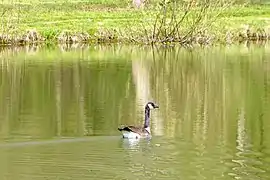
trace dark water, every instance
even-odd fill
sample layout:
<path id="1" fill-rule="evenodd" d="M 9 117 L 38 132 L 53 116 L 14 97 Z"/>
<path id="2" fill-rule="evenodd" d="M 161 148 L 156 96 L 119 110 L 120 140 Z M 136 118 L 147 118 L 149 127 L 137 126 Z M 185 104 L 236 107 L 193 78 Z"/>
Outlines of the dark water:
<path id="1" fill-rule="evenodd" d="M 0 180 L 23 180 L 56 179 L 60 180 L 109 179 L 209 179 L 236 179 L 253 180 L 270 178 L 270 62 L 269 44 L 248 46 L 240 45 L 221 47 L 210 47 L 189 49 L 173 48 L 128 47 L 117 45 L 113 46 L 65 47 L 45 47 L 5 48 L 1 49 L 0 110 Z M 131 141 L 123 140 L 117 130 L 120 124 L 143 124 L 143 106 L 149 99 L 159 103 L 160 109 L 152 112 L 151 127 L 153 138 L 149 140 Z"/>

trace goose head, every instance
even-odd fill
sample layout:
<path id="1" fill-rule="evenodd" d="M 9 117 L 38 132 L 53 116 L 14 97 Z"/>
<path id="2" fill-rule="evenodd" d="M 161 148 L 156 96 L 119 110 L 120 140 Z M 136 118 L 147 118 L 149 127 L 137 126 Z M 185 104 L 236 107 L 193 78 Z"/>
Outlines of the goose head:
<path id="1" fill-rule="evenodd" d="M 159 108 L 160 107 L 156 104 L 152 102 L 148 102 L 145 107 L 147 110 L 148 108 L 152 110 L 153 109 Z"/>

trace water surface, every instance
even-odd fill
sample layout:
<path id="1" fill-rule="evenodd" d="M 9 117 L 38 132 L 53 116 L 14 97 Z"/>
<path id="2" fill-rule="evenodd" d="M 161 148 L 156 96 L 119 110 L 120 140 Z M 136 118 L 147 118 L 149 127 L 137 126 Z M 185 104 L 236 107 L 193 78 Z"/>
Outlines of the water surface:
<path id="1" fill-rule="evenodd" d="M 6 180 L 73 179 L 221 179 L 269 179 L 270 175 L 270 112 L 270 79 L 269 44 L 247 46 L 243 45 L 207 47 L 190 49 L 165 47 L 124 46 L 116 45 L 112 46 L 56 47 L 18 47 L 1 49 L 0 110 L 0 179 Z M 151 112 L 151 129 L 153 136 L 151 140 L 130 141 L 122 139 L 116 128 L 122 124 L 143 124 L 144 104 L 150 99 L 158 103 L 161 109 Z"/>

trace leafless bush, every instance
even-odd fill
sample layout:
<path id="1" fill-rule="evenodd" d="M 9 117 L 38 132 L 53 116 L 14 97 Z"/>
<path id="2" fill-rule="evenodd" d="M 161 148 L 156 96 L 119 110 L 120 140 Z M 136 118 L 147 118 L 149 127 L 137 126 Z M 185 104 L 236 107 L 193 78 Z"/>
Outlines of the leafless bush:
<path id="1" fill-rule="evenodd" d="M 203 43 L 208 43 L 214 38 L 212 34 L 208 32 L 208 29 L 212 24 L 221 12 L 233 2 L 228 3 L 216 0 L 192 0 L 180 2 L 176 0 L 163 0 L 158 3 L 157 10 L 152 15 L 152 17 L 155 17 L 154 20 L 143 20 L 143 27 L 147 42 L 152 44 L 155 43 L 166 43 L 177 42 L 185 44 L 194 42 Z"/>

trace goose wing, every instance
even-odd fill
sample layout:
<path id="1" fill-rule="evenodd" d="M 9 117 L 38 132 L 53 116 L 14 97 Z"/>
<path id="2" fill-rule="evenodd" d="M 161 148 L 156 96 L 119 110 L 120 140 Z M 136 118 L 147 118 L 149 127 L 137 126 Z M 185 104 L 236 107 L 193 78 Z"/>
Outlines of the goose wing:
<path id="1" fill-rule="evenodd" d="M 141 127 L 131 126 L 125 126 L 117 129 L 120 131 L 125 131 L 134 132 L 140 134 L 147 132 L 145 129 L 146 128 Z"/>

